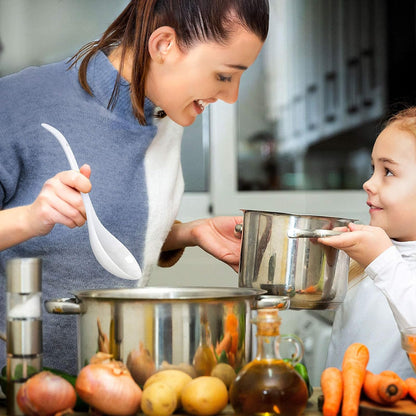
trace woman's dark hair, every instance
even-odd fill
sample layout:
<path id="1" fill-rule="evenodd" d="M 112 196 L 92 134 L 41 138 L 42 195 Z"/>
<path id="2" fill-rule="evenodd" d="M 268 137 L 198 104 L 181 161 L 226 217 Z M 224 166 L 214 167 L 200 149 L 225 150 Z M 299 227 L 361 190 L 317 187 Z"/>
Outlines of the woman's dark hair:
<path id="1" fill-rule="evenodd" d="M 249 31 L 257 35 L 264 42 L 268 34 L 269 14 L 268 0 L 132 0 L 123 11 L 108 28 L 99 40 L 88 43 L 71 58 L 72 66 L 80 60 L 79 79 L 81 85 L 89 94 L 93 95 L 87 81 L 87 68 L 90 60 L 98 51 L 103 50 L 116 46 L 122 46 L 121 66 L 127 50 L 133 50 L 133 60 L 131 86 L 131 97 L 134 114 L 141 124 L 146 124 L 144 113 L 145 88 L 145 81 L 149 65 L 150 56 L 147 47 L 149 39 L 153 31 L 162 26 L 170 26 L 175 30 L 179 47 L 187 48 L 200 41 L 214 41 L 225 44 L 233 30 L 233 24 L 237 23 Z M 120 69 L 108 107 L 113 108 L 117 99 L 120 82 Z"/>

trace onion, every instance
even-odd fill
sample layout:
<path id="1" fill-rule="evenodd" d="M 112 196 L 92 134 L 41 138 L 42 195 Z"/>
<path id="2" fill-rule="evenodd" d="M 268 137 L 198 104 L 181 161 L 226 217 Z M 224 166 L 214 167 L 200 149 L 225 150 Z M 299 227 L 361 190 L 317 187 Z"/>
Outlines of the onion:
<path id="1" fill-rule="evenodd" d="M 42 371 L 29 378 L 20 388 L 17 394 L 16 399 L 18 405 L 24 414 L 30 416 L 45 416 L 54 415 L 58 412 L 73 408 L 76 403 L 76 393 L 74 387 L 65 379 L 48 371 Z"/>
<path id="2" fill-rule="evenodd" d="M 156 372 L 156 367 L 154 362 L 148 349 L 144 348 L 143 342 L 140 342 L 139 349 L 133 350 L 129 353 L 127 360 L 126 365 L 136 383 L 143 386 L 147 379 Z"/>
<path id="3" fill-rule="evenodd" d="M 134 414 L 139 410 L 141 401 L 142 391 L 133 379 L 130 373 L 121 361 L 113 361 L 91 364 L 82 368 L 77 377 L 75 388 L 81 399 L 97 410 L 109 415 L 125 416 Z"/>
<path id="4" fill-rule="evenodd" d="M 108 363 L 112 361 L 114 361 L 113 356 L 114 355 L 102 352 L 98 352 L 93 356 L 92 356 L 90 360 L 90 364 L 95 364 Z"/>

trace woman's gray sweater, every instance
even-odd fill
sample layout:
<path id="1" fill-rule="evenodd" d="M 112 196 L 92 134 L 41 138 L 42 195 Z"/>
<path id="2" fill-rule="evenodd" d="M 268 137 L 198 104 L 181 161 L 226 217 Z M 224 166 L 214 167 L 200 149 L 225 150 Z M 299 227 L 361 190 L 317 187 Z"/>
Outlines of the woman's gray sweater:
<path id="1" fill-rule="evenodd" d="M 80 166 L 87 162 L 91 167 L 91 199 L 100 220 L 134 254 L 146 276 L 150 274 L 152 266 L 156 264 L 160 249 L 176 216 L 183 191 L 183 180 L 180 162 L 180 146 L 183 129 L 167 118 L 157 122 L 153 120 L 154 105 L 146 99 L 145 114 L 149 125 L 141 126 L 132 113 L 129 84 L 123 80 L 115 108 L 110 111 L 107 107 L 117 74 L 104 53 L 100 52 L 93 58 L 88 68 L 88 81 L 93 93 L 92 97 L 80 87 L 76 66 L 69 70 L 66 62 L 28 68 L 19 73 L 0 79 L 0 208 L 5 209 L 30 204 L 35 200 L 45 181 L 59 172 L 70 168 L 62 148 L 54 137 L 41 127 L 41 123 L 47 123 L 60 130 L 67 139 Z M 34 238 L 0 253 L 0 304 L 2 308 L 0 330 L 5 333 L 6 307 L 5 297 L 6 287 L 5 267 L 7 259 L 14 257 L 41 257 L 43 261 L 43 300 L 69 296 L 77 290 L 136 286 L 137 282 L 119 279 L 105 271 L 96 260 L 90 247 L 87 226 L 71 229 L 58 223 L 48 235 Z M 51 315 L 43 311 L 44 365 L 73 373 L 77 372 L 76 337 L 76 316 Z M 0 341 L 0 365 L 6 362 L 4 343 Z"/>

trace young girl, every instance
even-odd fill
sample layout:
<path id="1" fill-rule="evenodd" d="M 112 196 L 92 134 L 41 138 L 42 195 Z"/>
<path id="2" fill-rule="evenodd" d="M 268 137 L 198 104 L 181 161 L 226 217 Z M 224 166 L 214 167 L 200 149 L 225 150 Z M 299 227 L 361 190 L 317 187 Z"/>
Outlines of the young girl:
<path id="1" fill-rule="evenodd" d="M 354 342 L 366 344 L 370 351 L 369 370 L 376 373 L 386 370 L 392 370 L 405 378 L 414 376 L 405 352 L 401 348 L 400 330 L 412 326 L 416 326 L 416 121 L 416 106 L 402 111 L 391 119 L 376 140 L 372 153 L 373 175 L 363 186 L 368 195 L 367 205 L 369 206 L 371 220 L 369 226 L 350 224 L 346 233 L 334 237 L 319 239 L 321 243 L 344 250 L 356 263 L 350 270 L 349 287 L 345 300 L 336 312 L 328 354 L 327 365 L 341 368 L 343 354 L 348 345 Z"/>
<path id="2" fill-rule="evenodd" d="M 238 268 L 240 241 L 234 234 L 234 228 L 241 218 L 222 217 L 199 220 L 185 224 L 174 223 L 184 188 L 180 160 L 180 148 L 183 126 L 191 125 L 208 104 L 221 100 L 231 104 L 237 100 L 240 78 L 259 54 L 268 32 L 268 0 L 132 0 L 99 40 L 86 45 L 71 60 L 34 68 L 0 79 L 1 112 L 0 117 L 0 273 L 0 304 L 5 305 L 5 263 L 11 257 L 43 257 L 43 293 L 45 299 L 54 299 L 82 289 L 134 286 L 137 282 L 118 279 L 102 269 L 93 256 L 89 243 L 85 211 L 80 192 L 90 192 L 96 212 L 103 224 L 132 251 L 146 277 L 157 262 L 162 248 L 162 261 L 171 265 L 185 246 L 197 245 L 234 268 Z M 57 317 L 44 313 L 44 364 L 74 373 L 77 369 L 75 317 Z M 48 123 L 64 134 L 82 166 L 80 172 L 70 171 L 62 148 L 40 123 Z M 5 357 L 4 344 L 0 342 L 0 357 Z M 3 319 L 0 331 L 5 331 Z"/>

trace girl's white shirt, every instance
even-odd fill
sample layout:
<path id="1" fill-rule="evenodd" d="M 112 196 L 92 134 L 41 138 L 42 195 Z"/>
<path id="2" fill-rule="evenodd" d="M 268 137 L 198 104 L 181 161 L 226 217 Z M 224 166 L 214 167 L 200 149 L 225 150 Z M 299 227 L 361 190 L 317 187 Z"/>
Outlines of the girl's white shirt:
<path id="1" fill-rule="evenodd" d="M 396 372 L 403 378 L 416 376 L 412 370 L 405 351 L 401 347 L 400 329 L 411 326 L 416 326 L 416 242 L 401 242 L 393 241 L 394 245 L 377 257 L 366 269 L 364 275 L 359 276 L 350 282 L 347 294 L 343 303 L 337 310 L 334 321 L 326 365 L 342 368 L 342 361 L 345 350 L 351 343 L 358 342 L 365 344 L 369 348 L 370 357 L 367 369 L 375 373 L 379 373 L 385 370 L 391 370 Z"/>
<path id="2" fill-rule="evenodd" d="M 373 280 L 375 284 L 385 295 L 389 303 L 400 330 L 409 327 L 416 326 L 416 242 L 401 242 L 393 241 L 395 246 L 387 250 L 367 267 L 366 272 Z"/>

